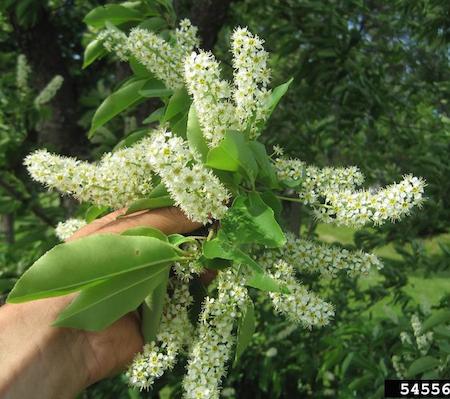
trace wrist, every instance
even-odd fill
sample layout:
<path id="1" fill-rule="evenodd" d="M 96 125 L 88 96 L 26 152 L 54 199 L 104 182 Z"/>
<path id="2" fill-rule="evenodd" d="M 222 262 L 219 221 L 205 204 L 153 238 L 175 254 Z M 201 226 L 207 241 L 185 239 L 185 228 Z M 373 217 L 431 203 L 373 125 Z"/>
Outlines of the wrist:
<path id="1" fill-rule="evenodd" d="M 52 397 L 68 398 L 73 397 L 89 383 L 90 373 L 86 357 L 88 352 L 87 341 L 82 331 L 69 329 L 52 327 L 51 324 L 58 314 L 70 301 L 72 297 L 59 297 L 30 302 L 16 305 L 5 305 L 0 311 L 0 327 L 3 333 L 0 339 L 0 353 L 2 353 L 2 378 L 0 378 L 0 396 L 4 395 L 11 398 L 34 397 Z"/>

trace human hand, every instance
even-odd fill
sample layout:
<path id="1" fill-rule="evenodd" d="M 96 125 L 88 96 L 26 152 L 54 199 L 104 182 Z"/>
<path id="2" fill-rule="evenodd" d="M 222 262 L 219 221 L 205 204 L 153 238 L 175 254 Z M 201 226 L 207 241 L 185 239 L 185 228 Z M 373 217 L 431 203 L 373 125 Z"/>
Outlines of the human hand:
<path id="1" fill-rule="evenodd" d="M 51 324 L 57 316 L 70 302 L 76 294 L 46 299 L 18 304 L 6 304 L 0 310 L 0 397 L 9 399 L 36 398 L 71 398 L 84 388 L 123 369 L 142 348 L 143 342 L 140 332 L 138 315 L 134 313 L 127 314 L 103 331 L 93 332 L 66 328 L 52 327 Z M 157 228 L 167 234 L 189 232 L 199 228 L 199 224 L 189 221 L 178 208 L 163 208 L 151 211 L 143 211 L 117 218 L 125 213 L 124 209 L 109 214 L 87 225 L 75 233 L 68 241 L 93 234 L 110 233 L 120 233 L 133 227 L 146 226 Z"/>

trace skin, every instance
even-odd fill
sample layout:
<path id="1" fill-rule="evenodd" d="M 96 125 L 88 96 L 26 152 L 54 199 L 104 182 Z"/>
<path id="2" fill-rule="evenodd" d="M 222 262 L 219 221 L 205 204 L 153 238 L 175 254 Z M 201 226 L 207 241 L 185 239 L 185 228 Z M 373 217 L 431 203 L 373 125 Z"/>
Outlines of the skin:
<path id="1" fill-rule="evenodd" d="M 6 304 L 0 308 L 0 398 L 11 399 L 36 398 L 55 399 L 73 398 L 86 387 L 102 379 L 115 374 L 125 368 L 142 348 L 143 342 L 139 327 L 139 318 L 137 313 L 129 313 L 103 331 L 91 332 L 68 328 L 50 327 L 56 317 L 70 302 L 76 294 L 45 299 L 18 304 Z M 200 227 L 200 225 L 189 221 L 179 209 L 171 207 L 150 211 L 144 211 L 117 218 L 125 213 L 124 209 L 109 214 L 93 222 L 76 232 L 68 241 L 94 234 L 109 233 L 120 233 L 132 227 L 149 226 L 157 228 L 167 234 L 178 233 L 188 233 Z M 214 277 L 206 274 L 202 280 L 207 283 Z"/>

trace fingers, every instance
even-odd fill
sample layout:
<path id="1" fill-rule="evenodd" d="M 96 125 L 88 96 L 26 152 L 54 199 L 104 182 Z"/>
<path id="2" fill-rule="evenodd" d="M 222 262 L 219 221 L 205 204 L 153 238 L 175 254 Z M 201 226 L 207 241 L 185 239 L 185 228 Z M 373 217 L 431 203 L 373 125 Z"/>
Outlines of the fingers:
<path id="1" fill-rule="evenodd" d="M 76 232 L 68 241 L 72 240 L 96 233 L 114 233 L 119 234 L 130 228 L 147 226 L 157 228 L 166 234 L 181 233 L 187 233 L 195 230 L 201 227 L 200 223 L 190 221 L 179 208 L 173 207 L 170 207 L 138 212 L 118 218 L 126 213 L 126 209 L 122 209 L 111 213 L 93 222 Z"/>

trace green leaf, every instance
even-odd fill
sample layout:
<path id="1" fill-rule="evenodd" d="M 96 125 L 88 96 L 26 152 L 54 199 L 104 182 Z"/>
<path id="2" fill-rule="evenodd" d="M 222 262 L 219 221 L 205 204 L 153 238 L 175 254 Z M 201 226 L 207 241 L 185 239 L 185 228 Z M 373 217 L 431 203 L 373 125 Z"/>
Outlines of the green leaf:
<path id="1" fill-rule="evenodd" d="M 423 322 L 422 328 L 422 332 L 426 332 L 427 331 L 433 327 L 440 324 L 446 323 L 450 321 L 450 310 L 445 309 L 441 309 L 436 311 Z"/>
<path id="2" fill-rule="evenodd" d="M 238 360 L 241 356 L 250 343 L 254 333 L 255 332 L 256 322 L 254 311 L 254 307 L 253 302 L 249 300 L 245 309 L 240 319 L 238 326 L 237 336 L 236 351 L 235 356 L 234 365 L 236 365 Z"/>
<path id="3" fill-rule="evenodd" d="M 166 299 L 167 286 L 169 277 L 169 267 L 164 276 L 162 281 L 154 291 L 151 294 L 147 296 L 142 306 L 142 312 L 141 329 L 144 340 L 146 343 L 154 341 L 159 330 L 160 322 Z"/>
<path id="4" fill-rule="evenodd" d="M 41 298 L 63 295 L 79 290 L 84 287 L 96 285 L 106 279 L 132 271 L 163 264 L 180 259 L 174 247 L 156 238 L 135 236 L 125 236 L 110 234 L 97 234 L 55 246 L 34 263 L 21 277 L 9 295 L 8 302 L 13 303 L 18 303 Z"/>
<path id="5" fill-rule="evenodd" d="M 145 29 L 155 32 L 161 31 L 162 29 L 167 28 L 167 21 L 164 19 L 160 17 L 153 17 L 145 20 L 139 24 L 139 27 Z"/>
<path id="6" fill-rule="evenodd" d="M 144 97 L 139 93 L 140 89 L 144 87 L 148 81 L 148 79 L 140 79 L 138 80 L 133 80 L 132 82 L 121 87 L 105 99 L 96 111 L 93 117 L 90 130 L 88 134 L 89 138 L 91 138 L 97 129 L 102 126 L 121 112 L 130 107 L 140 100 Z"/>
<path id="7" fill-rule="evenodd" d="M 158 109 L 150 114 L 147 118 L 143 120 L 143 123 L 147 123 L 160 122 L 160 121 L 163 116 L 165 111 L 165 107 L 162 107 Z"/>
<path id="8" fill-rule="evenodd" d="M 145 226 L 141 226 L 143 227 L 137 227 L 131 228 L 121 233 L 121 235 L 132 236 L 140 236 L 153 237 L 166 242 L 170 242 L 168 240 L 168 236 L 158 229 L 151 227 Z"/>
<path id="9" fill-rule="evenodd" d="M 162 264 L 157 266 L 127 273 L 119 276 L 113 277 L 95 286 L 84 289 L 80 293 L 71 304 L 60 313 L 57 320 L 52 324 L 56 326 L 77 328 L 91 331 L 98 331 L 105 328 L 129 312 L 135 309 L 144 301 L 145 297 L 163 281 L 164 276 L 168 273 L 169 265 Z"/>
<path id="10" fill-rule="evenodd" d="M 425 356 L 414 361 L 407 370 L 406 377 L 409 378 L 417 376 L 436 367 L 440 364 L 439 360 L 433 357 L 429 356 Z"/>
<path id="11" fill-rule="evenodd" d="M 237 197 L 221 222 L 223 231 L 232 242 L 245 243 L 256 243 L 268 246 L 270 248 L 283 246 L 286 240 L 281 228 L 275 219 L 273 210 L 265 204 L 258 193 L 252 192 L 245 196 Z"/>
<path id="12" fill-rule="evenodd" d="M 177 247 L 184 243 L 191 242 L 195 241 L 195 239 L 189 236 L 184 236 L 180 234 L 172 234 L 168 236 L 168 241 L 173 245 L 177 246 Z"/>
<path id="13" fill-rule="evenodd" d="M 129 147 L 131 146 L 145 137 L 149 134 L 149 130 L 148 128 L 144 128 L 135 131 L 131 133 L 126 137 L 118 143 L 116 145 L 113 149 L 113 152 L 123 148 Z"/>
<path id="14" fill-rule="evenodd" d="M 16 281 L 16 279 L 12 278 L 1 278 L 0 281 L 0 293 L 6 292 L 7 291 L 11 289 L 14 285 Z"/>
<path id="15" fill-rule="evenodd" d="M 285 287 L 279 285 L 278 282 L 268 275 L 264 273 L 263 274 L 259 273 L 255 273 L 247 279 L 245 285 L 258 289 L 262 291 L 276 292 L 280 292 L 285 294 L 289 294 L 289 290 Z"/>
<path id="16" fill-rule="evenodd" d="M 163 82 L 159 80 L 155 79 L 150 79 L 152 80 L 147 81 L 145 85 L 139 91 L 139 95 L 146 98 L 162 97 L 166 97 L 172 95 L 173 91 L 171 89 L 167 89 Z"/>
<path id="17" fill-rule="evenodd" d="M 261 182 L 270 188 L 278 188 L 278 179 L 273 165 L 266 151 L 265 146 L 261 143 L 252 140 L 249 144 L 251 150 L 258 165 L 258 177 Z"/>
<path id="18" fill-rule="evenodd" d="M 267 118 L 271 115 L 274 110 L 283 96 L 284 96 L 293 80 L 293 78 L 290 79 L 290 80 L 280 85 L 273 89 L 267 103 L 268 113 Z"/>
<path id="19" fill-rule="evenodd" d="M 92 64 L 95 60 L 104 56 L 107 52 L 104 47 L 102 41 L 101 41 L 97 39 L 93 39 L 86 47 L 84 53 L 83 61 L 83 65 L 82 67 L 83 69 L 87 67 Z"/>
<path id="20" fill-rule="evenodd" d="M 133 57 L 130 57 L 128 61 L 131 69 L 136 77 L 141 78 L 153 78 L 154 80 L 154 75 L 142 64 Z"/>
<path id="21" fill-rule="evenodd" d="M 191 101 L 190 97 L 186 89 L 183 86 L 183 88 L 176 90 L 171 97 L 167 106 L 163 121 L 167 122 L 168 121 L 176 116 L 181 113 L 186 113 L 188 112 Z"/>
<path id="22" fill-rule="evenodd" d="M 244 134 L 236 131 L 227 131 L 224 138 L 218 146 L 209 150 L 207 157 L 206 165 L 212 168 L 233 172 L 242 171 L 246 174 L 251 181 L 254 181 L 258 173 L 258 166 L 252 151 Z"/>
<path id="23" fill-rule="evenodd" d="M 109 5 L 101 6 L 97 7 L 90 11 L 85 17 L 83 21 L 88 25 L 96 28 L 100 28 L 104 26 L 107 21 L 114 25 L 119 25 L 126 22 L 131 21 L 138 21 L 142 20 L 142 16 L 139 11 L 116 4 L 107 4 Z"/>
<path id="24" fill-rule="evenodd" d="M 137 200 L 130 205 L 124 215 L 128 215 L 142 210 L 146 210 L 157 209 L 165 207 L 173 206 L 174 202 L 172 198 L 168 195 L 154 198 L 146 198 Z"/>
<path id="25" fill-rule="evenodd" d="M 85 215 L 85 219 L 87 223 L 90 223 L 95 220 L 102 215 L 106 213 L 109 209 L 109 207 L 105 206 L 98 206 L 92 205 L 94 206 L 89 207 Z"/>
<path id="26" fill-rule="evenodd" d="M 260 194 L 261 198 L 264 202 L 266 204 L 274 211 L 274 214 L 278 222 L 280 220 L 282 211 L 282 204 L 279 198 L 275 195 L 273 191 L 265 191 Z"/>
<path id="27" fill-rule="evenodd" d="M 191 151 L 194 151 L 200 154 L 202 161 L 205 162 L 207 158 L 207 156 L 209 149 L 205 139 L 202 132 L 198 118 L 196 113 L 195 106 L 191 105 L 188 116 L 187 125 L 187 138 Z"/>
<path id="28" fill-rule="evenodd" d="M 176 135 L 183 138 L 186 138 L 187 122 L 187 120 L 188 116 L 186 112 L 185 114 L 179 115 L 179 117 L 176 117 L 170 121 L 170 127 L 172 132 Z"/>

